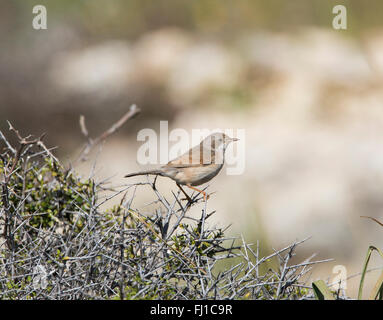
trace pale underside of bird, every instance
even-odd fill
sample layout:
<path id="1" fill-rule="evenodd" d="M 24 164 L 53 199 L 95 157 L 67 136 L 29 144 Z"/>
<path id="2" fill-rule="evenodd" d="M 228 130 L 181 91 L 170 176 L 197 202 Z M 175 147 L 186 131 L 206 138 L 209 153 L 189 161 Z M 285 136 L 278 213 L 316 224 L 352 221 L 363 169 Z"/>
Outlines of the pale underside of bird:
<path id="1" fill-rule="evenodd" d="M 178 186 L 189 200 L 191 199 L 185 192 L 180 185 L 184 185 L 203 194 L 205 201 L 208 197 L 205 192 L 194 187 L 205 183 L 209 181 L 219 173 L 223 166 L 224 162 L 224 156 L 227 146 L 233 141 L 239 140 L 235 138 L 231 138 L 223 133 L 213 133 L 202 141 L 200 144 L 192 148 L 180 156 L 170 161 L 165 165 L 157 169 L 137 172 L 126 175 L 125 177 L 129 177 L 141 175 L 154 175 L 168 177 L 174 180 Z"/>

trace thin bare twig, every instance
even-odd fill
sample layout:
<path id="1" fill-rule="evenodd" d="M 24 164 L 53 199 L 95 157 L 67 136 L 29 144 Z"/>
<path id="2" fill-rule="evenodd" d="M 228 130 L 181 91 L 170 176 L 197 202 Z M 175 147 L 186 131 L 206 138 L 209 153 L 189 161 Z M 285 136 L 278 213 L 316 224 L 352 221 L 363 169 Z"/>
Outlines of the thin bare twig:
<path id="1" fill-rule="evenodd" d="M 76 164 L 81 161 L 85 161 L 93 148 L 102 142 L 106 140 L 109 136 L 113 134 L 129 120 L 141 112 L 141 111 L 134 103 L 125 114 L 116 122 L 109 128 L 100 135 L 94 139 L 90 138 L 88 130 L 85 124 L 85 118 L 82 114 L 79 121 L 81 132 L 87 140 L 74 164 Z"/>

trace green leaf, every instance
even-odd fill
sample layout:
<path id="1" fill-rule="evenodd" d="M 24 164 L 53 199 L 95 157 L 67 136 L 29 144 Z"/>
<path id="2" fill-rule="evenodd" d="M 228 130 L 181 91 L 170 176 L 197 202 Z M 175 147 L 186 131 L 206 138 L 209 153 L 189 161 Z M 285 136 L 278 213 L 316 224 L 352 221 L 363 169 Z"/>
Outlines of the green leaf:
<path id="1" fill-rule="evenodd" d="M 382 300 L 383 296 L 383 272 L 382 272 L 372 291 L 370 295 L 369 300 L 375 300 L 379 297 L 380 300 Z"/>
<path id="2" fill-rule="evenodd" d="M 382 251 L 374 246 L 370 245 L 372 246 L 369 246 L 364 264 L 359 287 L 358 295 L 358 299 L 361 300 L 362 298 L 362 293 L 364 282 L 365 277 L 367 270 L 368 265 L 371 255 L 373 251 L 377 251 L 383 259 L 383 255 Z M 382 283 L 380 283 L 379 290 L 377 291 L 377 295 L 382 289 L 382 287 L 383 283 Z M 374 289 L 371 295 L 373 295 L 373 294 L 375 290 L 375 286 Z M 379 279 L 377 285 L 379 282 L 380 279 L 381 281 L 382 276 Z M 373 298 L 376 299 L 376 296 Z M 382 282 L 383 282 L 383 280 L 382 278 Z"/>
<path id="3" fill-rule="evenodd" d="M 335 297 L 329 288 L 328 288 L 323 280 L 319 280 L 312 283 L 313 290 L 317 300 L 335 300 Z"/>

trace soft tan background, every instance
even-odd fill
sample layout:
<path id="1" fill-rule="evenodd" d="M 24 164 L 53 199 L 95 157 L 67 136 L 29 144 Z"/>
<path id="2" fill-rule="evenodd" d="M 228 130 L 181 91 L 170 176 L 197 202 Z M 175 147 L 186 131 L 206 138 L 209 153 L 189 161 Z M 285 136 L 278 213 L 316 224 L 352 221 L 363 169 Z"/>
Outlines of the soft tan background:
<path id="1" fill-rule="evenodd" d="M 240 176 L 228 176 L 223 172 L 210 184 L 209 191 L 216 191 L 208 204 L 209 210 L 217 210 L 214 222 L 223 226 L 231 223 L 230 235 L 243 235 L 250 243 L 260 239 L 263 251 L 267 252 L 308 236 L 313 236 L 298 252 L 302 260 L 317 251 L 319 258 L 336 258 L 334 262 L 319 266 L 314 270 L 313 278 L 333 279 L 332 267 L 339 264 L 347 266 L 348 276 L 360 272 L 368 244 L 382 247 L 383 229 L 376 224 L 359 216 L 368 215 L 382 220 L 383 190 L 383 3 L 379 1 L 338 1 L 348 8 L 348 31 L 332 30 L 332 1 L 244 1 L 115 1 L 38 1 L 48 9 L 48 30 L 36 31 L 31 28 L 33 1 L 15 0 L 0 2 L 0 130 L 7 131 L 6 118 L 24 133 L 48 133 L 48 144 L 60 146 L 56 153 L 65 161 L 74 158 L 83 141 L 78 124 L 79 114 L 85 114 L 91 135 L 95 136 L 120 117 L 131 103 L 136 103 L 144 112 L 107 141 L 98 160 L 98 177 L 112 177 L 114 183 L 124 183 L 123 174 L 140 169 L 136 161 L 136 152 L 140 145 L 136 140 L 137 132 L 143 128 L 159 129 L 159 120 L 169 120 L 169 129 L 237 128 L 246 130 L 246 172 Z M 153 200 L 153 196 L 143 188 L 134 205 L 150 213 L 150 208 L 142 205 Z M 175 185 L 170 181 L 160 178 L 159 189 L 170 198 Z M 355 298 L 359 276 L 348 282 L 348 294 Z M 368 275 L 369 287 L 379 273 L 375 272 Z M 77 169 L 85 175 L 90 167 L 86 164 Z M 376 258 L 375 266 L 383 264 Z"/>

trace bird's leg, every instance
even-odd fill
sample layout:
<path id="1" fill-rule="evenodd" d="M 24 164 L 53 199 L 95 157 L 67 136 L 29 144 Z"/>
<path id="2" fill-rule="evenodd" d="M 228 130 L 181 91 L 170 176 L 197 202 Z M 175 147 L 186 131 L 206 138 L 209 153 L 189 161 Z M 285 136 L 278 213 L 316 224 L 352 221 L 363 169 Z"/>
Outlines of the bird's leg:
<path id="1" fill-rule="evenodd" d="M 203 194 L 204 200 L 205 202 L 208 198 L 209 200 L 209 195 L 206 194 L 206 192 L 196 188 L 190 185 L 188 185 L 186 186 L 198 192 Z"/>
<path id="2" fill-rule="evenodd" d="M 177 183 L 176 182 L 177 185 L 186 197 L 189 202 L 192 203 L 193 202 L 191 198 L 189 196 L 184 190 L 181 186 L 182 185 L 180 185 Z"/>

